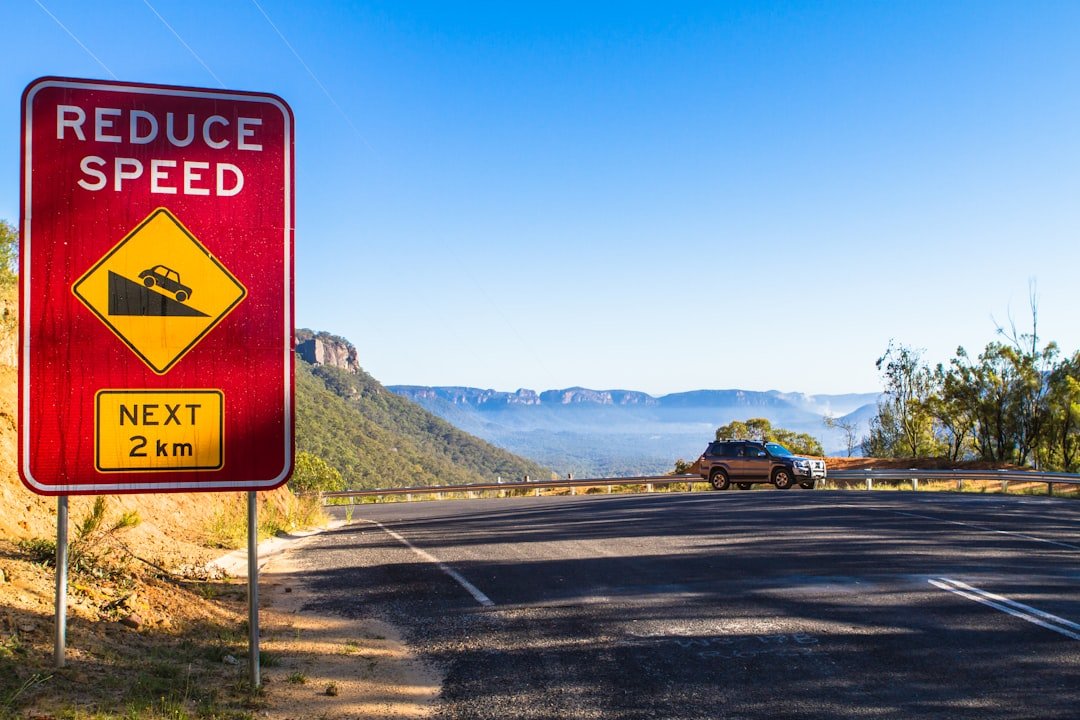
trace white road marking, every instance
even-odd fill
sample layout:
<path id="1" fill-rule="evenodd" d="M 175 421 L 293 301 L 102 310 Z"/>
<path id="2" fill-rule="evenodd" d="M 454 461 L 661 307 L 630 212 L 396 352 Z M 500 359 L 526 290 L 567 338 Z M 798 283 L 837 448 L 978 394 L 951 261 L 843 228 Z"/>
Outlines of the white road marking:
<path id="1" fill-rule="evenodd" d="M 880 508 L 876 508 L 882 511 L 899 515 L 924 519 L 967 527 L 990 533 L 999 534 L 1017 537 L 1028 540 L 1045 543 L 1073 550 L 1080 550 L 1080 546 L 1072 544 L 1038 537 L 1021 533 L 995 529 L 970 523 L 952 520 L 895 510 Z"/>
<path id="2" fill-rule="evenodd" d="M 1013 616 L 1053 631 L 1075 640 L 1080 640 L 1080 625 L 1070 621 L 999 595 L 990 593 L 950 578 L 943 577 L 927 581 L 934 586 L 988 606 Z"/>
<path id="3" fill-rule="evenodd" d="M 415 546 L 403 536 L 379 522 L 365 519 L 361 521 L 375 525 L 407 547 L 420 557 L 433 564 L 463 587 L 482 607 L 494 607 L 495 603 L 480 590 L 455 570 L 447 565 L 431 554 Z"/>

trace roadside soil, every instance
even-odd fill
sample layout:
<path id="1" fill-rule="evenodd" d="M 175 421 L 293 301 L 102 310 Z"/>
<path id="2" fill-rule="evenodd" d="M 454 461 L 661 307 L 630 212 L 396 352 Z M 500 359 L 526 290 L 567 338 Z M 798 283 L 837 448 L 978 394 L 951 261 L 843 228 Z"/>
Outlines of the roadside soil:
<path id="1" fill-rule="evenodd" d="M 264 716 L 277 720 L 300 718 L 354 718 L 361 720 L 384 718 L 427 718 L 442 686 L 440 674 L 411 656 L 397 629 L 386 623 L 373 619 L 359 622 L 307 613 L 302 610 L 308 591 L 293 581 L 295 567 L 286 553 L 263 570 L 261 586 L 266 593 L 269 612 L 264 612 L 262 650 L 281 660 L 264 670 L 268 708 Z"/>
<path id="2" fill-rule="evenodd" d="M 355 621 L 303 611 L 308 591 L 294 580 L 287 551 L 266 564 L 260 578 L 260 621 L 263 688 L 253 693 L 248 682 L 247 587 L 245 572 L 223 572 L 213 562 L 229 550 L 213 546 L 211 524 L 242 521 L 247 498 L 241 493 L 212 493 L 106 496 L 101 526 L 73 551 L 68 596 L 66 667 L 54 668 L 55 571 L 52 565 L 56 534 L 56 499 L 31 494 L 17 477 L 17 393 L 13 322 L 17 302 L 12 288 L 0 290 L 0 536 L 0 720 L 12 718 L 99 720 L 110 718 L 332 719 L 425 718 L 440 688 L 440 676 L 412 657 L 395 629 L 375 619 Z M 91 516 L 95 498 L 71 497 L 69 508 L 71 539 L 77 543 L 78 527 Z M 259 495 L 263 509 L 297 502 L 285 488 Z M 139 520 L 134 526 L 109 530 L 126 514 Z"/>
<path id="3" fill-rule="evenodd" d="M 0 533 L 0 718 L 211 718 L 334 719 L 419 718 L 427 716 L 440 688 L 441 676 L 412 657 L 396 629 L 376 619 L 357 621 L 303 611 L 310 592 L 293 578 L 294 568 L 287 551 L 271 560 L 260 573 L 260 643 L 263 689 L 252 695 L 248 682 L 246 578 L 224 575 L 211 561 L 225 551 L 200 545 L 197 538 L 169 537 L 153 526 L 153 516 L 147 508 L 138 509 L 151 519 L 105 540 L 103 554 L 72 573 L 69 585 L 66 668 L 53 668 L 55 574 L 47 559 L 35 554 L 34 544 L 55 534 L 55 520 L 29 493 L 0 478 L 4 490 L 19 501 L 15 519 L 7 502 L 0 507 L 5 524 L 48 530 L 41 535 Z M 199 497 L 170 496 L 182 514 L 206 502 Z"/>

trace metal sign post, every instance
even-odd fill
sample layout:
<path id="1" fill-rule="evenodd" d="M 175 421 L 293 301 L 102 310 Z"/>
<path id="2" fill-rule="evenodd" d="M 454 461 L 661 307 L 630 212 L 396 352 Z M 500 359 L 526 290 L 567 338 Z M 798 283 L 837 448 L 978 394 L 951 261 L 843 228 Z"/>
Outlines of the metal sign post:
<path id="1" fill-rule="evenodd" d="M 66 643 L 66 608 L 68 577 L 68 497 L 62 495 L 57 497 L 57 515 L 56 568 L 55 625 L 54 660 L 55 667 L 61 668 L 65 667 Z"/>
<path id="2" fill-rule="evenodd" d="M 257 492 L 249 491 L 248 496 L 248 590 L 249 616 L 248 620 L 249 630 L 249 671 L 251 688 L 255 690 L 261 686 L 259 649 L 258 580 Z"/>

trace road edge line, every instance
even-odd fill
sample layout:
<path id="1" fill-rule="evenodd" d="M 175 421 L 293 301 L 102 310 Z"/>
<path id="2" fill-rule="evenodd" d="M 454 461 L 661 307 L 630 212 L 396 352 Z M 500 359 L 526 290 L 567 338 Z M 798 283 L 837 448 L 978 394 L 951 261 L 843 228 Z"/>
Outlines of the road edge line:
<path id="1" fill-rule="evenodd" d="M 433 564 L 459 584 L 483 607 L 494 607 L 495 603 L 485 594 L 455 570 L 427 552 L 417 547 L 400 534 L 377 521 L 365 519 L 360 521 L 373 524 L 401 543 L 423 559 Z"/>

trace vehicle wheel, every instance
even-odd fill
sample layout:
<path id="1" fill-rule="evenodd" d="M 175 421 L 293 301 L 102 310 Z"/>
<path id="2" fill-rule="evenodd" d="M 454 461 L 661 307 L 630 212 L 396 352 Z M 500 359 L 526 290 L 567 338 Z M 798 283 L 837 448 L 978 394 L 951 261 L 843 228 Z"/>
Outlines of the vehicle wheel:
<path id="1" fill-rule="evenodd" d="M 783 490 L 789 489 L 793 486 L 793 481 L 790 474 L 787 470 L 781 469 L 775 472 L 773 476 L 773 482 L 776 488 Z"/>
<path id="2" fill-rule="evenodd" d="M 175 294 L 176 300 L 179 302 L 184 302 L 188 296 L 186 292 L 181 290 Z"/>
<path id="3" fill-rule="evenodd" d="M 812 482 L 801 482 L 800 485 L 803 489 L 813 489 L 814 487 L 814 483 Z"/>
<path id="4" fill-rule="evenodd" d="M 715 490 L 724 490 L 728 489 L 730 485 L 730 481 L 726 473 L 722 470 L 717 469 L 710 474 L 709 480 Z"/>
<path id="5" fill-rule="evenodd" d="M 741 490 L 748 490 L 752 487 L 752 483 L 740 482 L 736 483 L 737 487 Z"/>
<path id="6" fill-rule="evenodd" d="M 153 277 L 148 276 L 143 279 L 143 285 L 149 288 L 155 286 L 155 281 Z"/>

